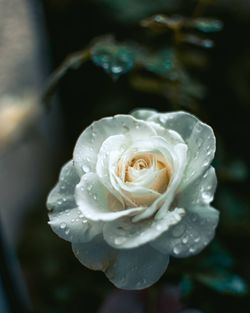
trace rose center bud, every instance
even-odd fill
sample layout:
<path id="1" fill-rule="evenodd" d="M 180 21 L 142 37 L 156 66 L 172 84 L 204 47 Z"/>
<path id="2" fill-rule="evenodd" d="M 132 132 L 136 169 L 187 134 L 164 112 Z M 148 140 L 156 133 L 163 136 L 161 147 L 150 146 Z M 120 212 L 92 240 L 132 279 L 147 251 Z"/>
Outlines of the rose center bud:
<path id="1" fill-rule="evenodd" d="M 171 168 L 167 160 L 160 153 L 145 152 L 141 153 L 135 153 L 128 158 L 121 158 L 118 163 L 117 170 L 117 175 L 127 186 L 131 186 L 131 190 L 133 190 L 133 186 L 138 186 L 143 187 L 147 190 L 157 191 L 155 192 L 160 193 L 165 192 L 168 186 L 171 176 Z M 157 197 L 157 195 L 153 195 L 155 196 L 145 194 L 143 198 L 135 199 L 135 195 L 131 194 L 134 201 L 137 205 L 148 205 L 154 201 Z"/>

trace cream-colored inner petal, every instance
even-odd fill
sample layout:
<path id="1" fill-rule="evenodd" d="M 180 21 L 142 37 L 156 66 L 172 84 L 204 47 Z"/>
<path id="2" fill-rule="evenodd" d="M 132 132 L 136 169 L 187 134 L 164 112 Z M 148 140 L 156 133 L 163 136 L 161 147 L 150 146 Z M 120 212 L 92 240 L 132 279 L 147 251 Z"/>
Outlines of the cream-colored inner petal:
<path id="1" fill-rule="evenodd" d="M 122 181 L 127 186 L 131 186 L 144 187 L 154 192 L 161 194 L 166 191 L 171 178 L 172 172 L 171 166 L 170 166 L 168 161 L 165 159 L 161 153 L 153 152 L 139 152 L 137 153 L 131 154 L 129 158 L 122 158 L 118 161 L 116 174 Z M 136 200 L 137 205 L 148 205 L 154 201 L 156 197 L 151 195 L 147 195 L 145 194 L 138 197 L 137 195 L 131 194 L 131 198 L 135 201 Z"/>

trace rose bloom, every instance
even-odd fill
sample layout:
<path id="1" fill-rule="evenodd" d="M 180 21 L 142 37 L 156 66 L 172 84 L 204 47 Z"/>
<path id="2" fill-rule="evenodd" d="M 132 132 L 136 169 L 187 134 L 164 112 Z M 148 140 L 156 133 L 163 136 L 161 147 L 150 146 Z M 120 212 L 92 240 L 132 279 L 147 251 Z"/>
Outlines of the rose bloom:
<path id="1" fill-rule="evenodd" d="M 219 219 L 219 212 L 210 206 L 216 186 L 216 177 L 214 168 L 210 165 L 215 153 L 215 138 L 212 129 L 187 112 L 158 113 L 150 110 L 138 110 L 129 115 L 118 115 L 101 119 L 93 123 L 82 133 L 77 141 L 73 154 L 73 159 L 62 168 L 58 183 L 49 194 L 47 204 L 49 211 L 50 225 L 55 233 L 62 238 L 71 242 L 74 253 L 81 263 L 91 269 L 104 271 L 109 280 L 119 288 L 128 289 L 142 289 L 150 286 L 160 278 L 167 268 L 170 256 L 185 257 L 199 253 L 212 239 Z"/>

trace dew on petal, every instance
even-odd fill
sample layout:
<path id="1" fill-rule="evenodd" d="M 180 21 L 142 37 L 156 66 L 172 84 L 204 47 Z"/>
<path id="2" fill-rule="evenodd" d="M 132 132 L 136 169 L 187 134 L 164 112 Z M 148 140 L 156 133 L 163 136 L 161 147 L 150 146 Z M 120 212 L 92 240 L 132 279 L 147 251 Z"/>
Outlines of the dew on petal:
<path id="1" fill-rule="evenodd" d="M 179 246 L 175 246 L 173 249 L 173 253 L 176 255 L 180 254 L 181 250 Z"/>
<path id="2" fill-rule="evenodd" d="M 66 229 L 65 230 L 65 234 L 68 235 L 69 235 L 70 231 L 70 229 L 68 228 Z"/>
<path id="3" fill-rule="evenodd" d="M 183 236 L 182 242 L 183 244 L 187 244 L 188 240 L 188 237 L 186 235 L 184 238 Z"/>
<path id="4" fill-rule="evenodd" d="M 63 223 L 60 224 L 60 228 L 63 229 L 65 229 L 67 225 L 67 224 L 63 222 Z"/>
<path id="5" fill-rule="evenodd" d="M 82 164 L 82 170 L 86 173 L 88 173 L 90 170 L 89 166 L 88 166 L 84 164 L 83 166 Z"/>
<path id="6" fill-rule="evenodd" d="M 196 237 L 194 240 L 194 242 L 198 243 L 200 241 L 200 237 Z"/>

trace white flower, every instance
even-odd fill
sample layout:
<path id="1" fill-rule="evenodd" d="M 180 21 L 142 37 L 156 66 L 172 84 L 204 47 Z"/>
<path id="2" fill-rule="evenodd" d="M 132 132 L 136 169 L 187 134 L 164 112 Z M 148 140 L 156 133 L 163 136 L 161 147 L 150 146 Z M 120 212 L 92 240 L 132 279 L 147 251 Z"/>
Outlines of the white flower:
<path id="1" fill-rule="evenodd" d="M 74 149 L 73 160 L 67 163 L 62 169 L 58 183 L 49 195 L 48 202 L 50 225 L 56 234 L 72 243 L 73 251 L 82 264 L 92 269 L 104 271 L 106 275 L 117 287 L 127 289 L 141 289 L 150 286 L 162 276 L 168 266 L 169 256 L 185 257 L 199 253 L 213 238 L 219 215 L 217 210 L 210 206 L 216 186 L 216 177 L 214 169 L 210 164 L 213 159 L 215 151 L 215 139 L 212 129 L 187 112 L 159 113 L 148 110 L 138 110 L 129 115 L 119 115 L 102 119 L 93 123 L 81 134 Z"/>

